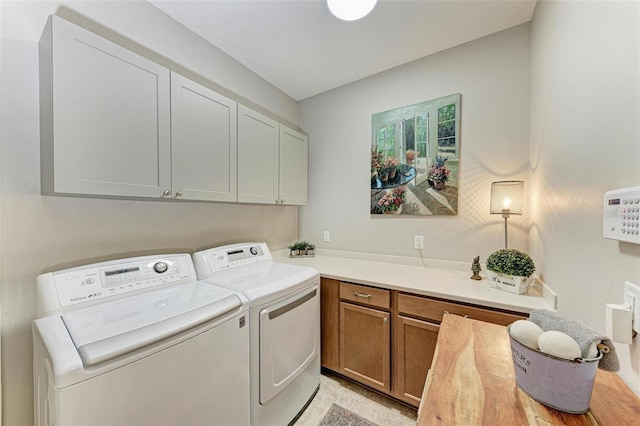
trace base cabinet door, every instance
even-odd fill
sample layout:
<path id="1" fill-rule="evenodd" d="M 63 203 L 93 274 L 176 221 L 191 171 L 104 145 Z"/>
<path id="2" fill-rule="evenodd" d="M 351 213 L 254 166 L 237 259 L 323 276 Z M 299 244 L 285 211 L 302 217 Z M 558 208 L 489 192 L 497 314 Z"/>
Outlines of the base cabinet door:
<path id="1" fill-rule="evenodd" d="M 395 354 L 396 370 L 395 389 L 394 396 L 414 406 L 419 406 L 427 375 L 433 359 L 439 329 L 439 325 L 420 320 L 398 315 L 395 324 L 396 329 L 395 344 L 396 350 Z"/>
<path id="2" fill-rule="evenodd" d="M 340 300 L 339 296 L 340 282 L 333 279 L 321 278 L 321 290 L 320 294 L 321 300 L 321 366 L 338 372 L 340 363 L 339 343 L 340 339 L 340 329 L 339 325 L 340 313 Z"/>
<path id="3" fill-rule="evenodd" d="M 390 392 L 390 314 L 383 311 L 341 302 L 340 307 L 340 373 L 375 389 L 388 393 Z"/>

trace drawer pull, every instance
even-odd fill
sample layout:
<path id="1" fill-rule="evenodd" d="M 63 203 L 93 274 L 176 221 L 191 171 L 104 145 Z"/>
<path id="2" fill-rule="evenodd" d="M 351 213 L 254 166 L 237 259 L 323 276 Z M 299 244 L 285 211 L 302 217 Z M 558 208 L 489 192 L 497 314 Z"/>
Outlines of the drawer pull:
<path id="1" fill-rule="evenodd" d="M 364 298 L 371 299 L 372 297 L 372 295 L 371 294 L 367 294 L 361 293 L 356 291 L 355 293 L 354 291 L 355 296 Z"/>
<path id="2" fill-rule="evenodd" d="M 449 312 L 445 310 L 444 313 L 445 314 L 447 314 L 448 316 Z"/>
<path id="3" fill-rule="evenodd" d="M 468 315 L 464 315 L 464 318 L 470 318 L 470 316 Z"/>

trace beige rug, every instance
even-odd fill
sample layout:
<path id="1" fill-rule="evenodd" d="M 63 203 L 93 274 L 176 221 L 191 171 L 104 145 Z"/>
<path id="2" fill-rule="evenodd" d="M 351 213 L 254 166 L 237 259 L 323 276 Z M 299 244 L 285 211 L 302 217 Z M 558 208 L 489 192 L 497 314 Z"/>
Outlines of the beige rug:
<path id="1" fill-rule="evenodd" d="M 333 403 L 326 414 L 320 422 L 319 426 L 377 426 L 377 425 L 358 415 L 334 403 Z"/>

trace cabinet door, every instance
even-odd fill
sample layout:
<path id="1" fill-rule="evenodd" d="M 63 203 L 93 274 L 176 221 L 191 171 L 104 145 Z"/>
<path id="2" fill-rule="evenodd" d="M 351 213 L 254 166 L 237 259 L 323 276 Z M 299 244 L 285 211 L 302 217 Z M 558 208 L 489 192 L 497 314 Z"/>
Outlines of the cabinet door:
<path id="1" fill-rule="evenodd" d="M 52 16 L 41 41 L 41 95 L 42 111 L 45 115 L 41 132 L 42 136 L 43 193 L 89 194 L 111 196 L 160 197 L 170 186 L 171 175 L 170 152 L 170 91 L 169 70 L 128 50 L 56 16 Z"/>
<path id="2" fill-rule="evenodd" d="M 237 197 L 237 103 L 172 71 L 171 76 L 172 182 L 173 196 L 181 199 L 216 201 L 236 201 Z"/>
<path id="3" fill-rule="evenodd" d="M 280 124 L 279 157 L 279 200 L 281 204 L 294 205 L 307 205 L 308 179 L 308 137 L 305 135 Z"/>
<path id="4" fill-rule="evenodd" d="M 341 373 L 375 389 L 388 393 L 390 392 L 390 326 L 389 313 L 374 309 L 353 305 L 349 303 L 340 302 L 340 373 Z"/>
<path id="5" fill-rule="evenodd" d="M 339 326 L 340 310 L 340 298 L 339 296 L 340 282 L 333 279 L 321 278 L 321 366 L 335 371 L 339 370 L 340 357 L 339 350 L 340 330 Z"/>
<path id="6" fill-rule="evenodd" d="M 398 315 L 395 323 L 396 331 L 395 341 L 396 345 L 395 357 L 397 378 L 394 382 L 396 398 L 400 399 L 414 406 L 419 406 L 427 375 L 433 359 L 439 329 L 438 325 Z"/>
<path id="7" fill-rule="evenodd" d="M 263 203 L 275 204 L 278 199 L 278 157 L 279 123 L 242 105 L 238 105 L 238 201 L 242 202 Z"/>

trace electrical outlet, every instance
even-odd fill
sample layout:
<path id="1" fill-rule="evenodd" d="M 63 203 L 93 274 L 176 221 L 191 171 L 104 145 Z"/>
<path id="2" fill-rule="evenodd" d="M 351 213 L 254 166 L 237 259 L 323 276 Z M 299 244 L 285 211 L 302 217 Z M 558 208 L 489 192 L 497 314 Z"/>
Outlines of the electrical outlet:
<path id="1" fill-rule="evenodd" d="M 323 231 L 323 241 L 326 242 L 330 242 L 330 231 Z"/>
<path id="2" fill-rule="evenodd" d="M 424 247 L 424 237 L 420 235 L 416 235 L 415 237 L 414 235 L 414 249 L 422 250 Z"/>
<path id="3" fill-rule="evenodd" d="M 630 306 L 633 313 L 633 320 L 632 327 L 636 332 L 640 332 L 640 286 L 637 285 L 630 282 L 625 282 L 624 289 L 624 303 Z"/>

